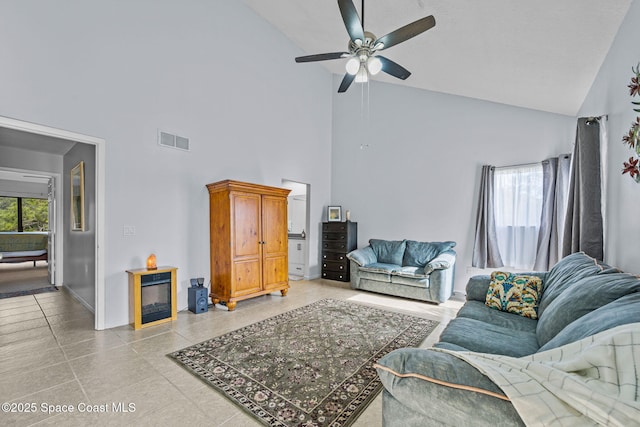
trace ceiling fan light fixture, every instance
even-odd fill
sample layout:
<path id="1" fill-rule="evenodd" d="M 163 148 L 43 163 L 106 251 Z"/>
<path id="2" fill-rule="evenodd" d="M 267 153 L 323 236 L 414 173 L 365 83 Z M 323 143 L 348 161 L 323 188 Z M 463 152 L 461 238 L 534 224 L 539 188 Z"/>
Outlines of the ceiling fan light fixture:
<path id="1" fill-rule="evenodd" d="M 382 67 L 382 63 L 379 58 L 375 57 L 376 56 L 372 56 L 367 59 L 367 68 L 368 72 L 372 75 L 376 75 L 377 74 L 381 71 Z"/>
<path id="2" fill-rule="evenodd" d="M 347 72 L 348 73 L 352 75 L 356 75 L 358 72 L 360 68 L 360 62 L 357 58 L 353 57 L 352 56 L 347 62 L 345 67 Z"/>
<path id="3" fill-rule="evenodd" d="M 364 83 L 368 82 L 368 73 L 366 68 L 363 64 L 358 71 L 355 78 L 355 82 L 358 83 Z"/>

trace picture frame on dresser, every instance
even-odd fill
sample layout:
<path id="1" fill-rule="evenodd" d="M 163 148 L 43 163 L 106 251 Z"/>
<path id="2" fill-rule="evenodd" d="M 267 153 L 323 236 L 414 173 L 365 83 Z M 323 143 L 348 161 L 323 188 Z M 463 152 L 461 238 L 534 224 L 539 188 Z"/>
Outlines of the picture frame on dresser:
<path id="1" fill-rule="evenodd" d="M 328 206 L 327 213 L 327 221 L 330 222 L 341 222 L 342 220 L 342 211 L 341 206 Z"/>

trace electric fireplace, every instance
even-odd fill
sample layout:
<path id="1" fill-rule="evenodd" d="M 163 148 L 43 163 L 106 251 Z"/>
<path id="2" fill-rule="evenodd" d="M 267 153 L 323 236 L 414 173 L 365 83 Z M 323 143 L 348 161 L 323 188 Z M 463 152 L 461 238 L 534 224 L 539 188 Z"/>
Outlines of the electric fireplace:
<path id="1" fill-rule="evenodd" d="M 176 268 L 172 267 L 161 267 L 153 270 L 146 269 L 128 270 L 130 291 L 130 321 L 135 330 L 177 319 Z"/>

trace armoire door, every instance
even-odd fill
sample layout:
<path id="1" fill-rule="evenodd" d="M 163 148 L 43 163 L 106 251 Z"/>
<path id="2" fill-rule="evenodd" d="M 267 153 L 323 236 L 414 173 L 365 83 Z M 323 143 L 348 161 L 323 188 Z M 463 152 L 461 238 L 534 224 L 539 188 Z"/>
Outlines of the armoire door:
<path id="1" fill-rule="evenodd" d="M 231 193 L 231 215 L 233 223 L 231 228 L 232 260 L 232 289 L 233 296 L 240 296 L 253 293 L 262 289 L 262 283 L 261 222 L 261 198 L 260 194 L 242 193 Z"/>
<path id="2" fill-rule="evenodd" d="M 288 283 L 288 241 L 287 218 L 287 198 L 264 195 L 262 198 L 262 215 L 263 285 L 263 289 L 268 289 Z"/>

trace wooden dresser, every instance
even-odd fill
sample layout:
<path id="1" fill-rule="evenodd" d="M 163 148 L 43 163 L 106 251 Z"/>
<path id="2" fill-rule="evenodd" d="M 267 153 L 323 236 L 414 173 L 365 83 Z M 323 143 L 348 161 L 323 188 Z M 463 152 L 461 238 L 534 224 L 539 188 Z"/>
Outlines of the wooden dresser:
<path id="1" fill-rule="evenodd" d="M 223 301 L 231 312 L 235 309 L 237 301 L 278 291 L 285 297 L 288 290 L 288 253 L 287 196 L 291 190 L 229 180 L 207 184 L 210 198 L 210 235 L 211 297 L 213 304 Z"/>
<path id="2" fill-rule="evenodd" d="M 346 282 L 350 281 L 349 264 L 346 254 L 357 248 L 357 222 L 324 222 L 322 225 L 322 267 L 321 274 L 322 278 Z"/>

